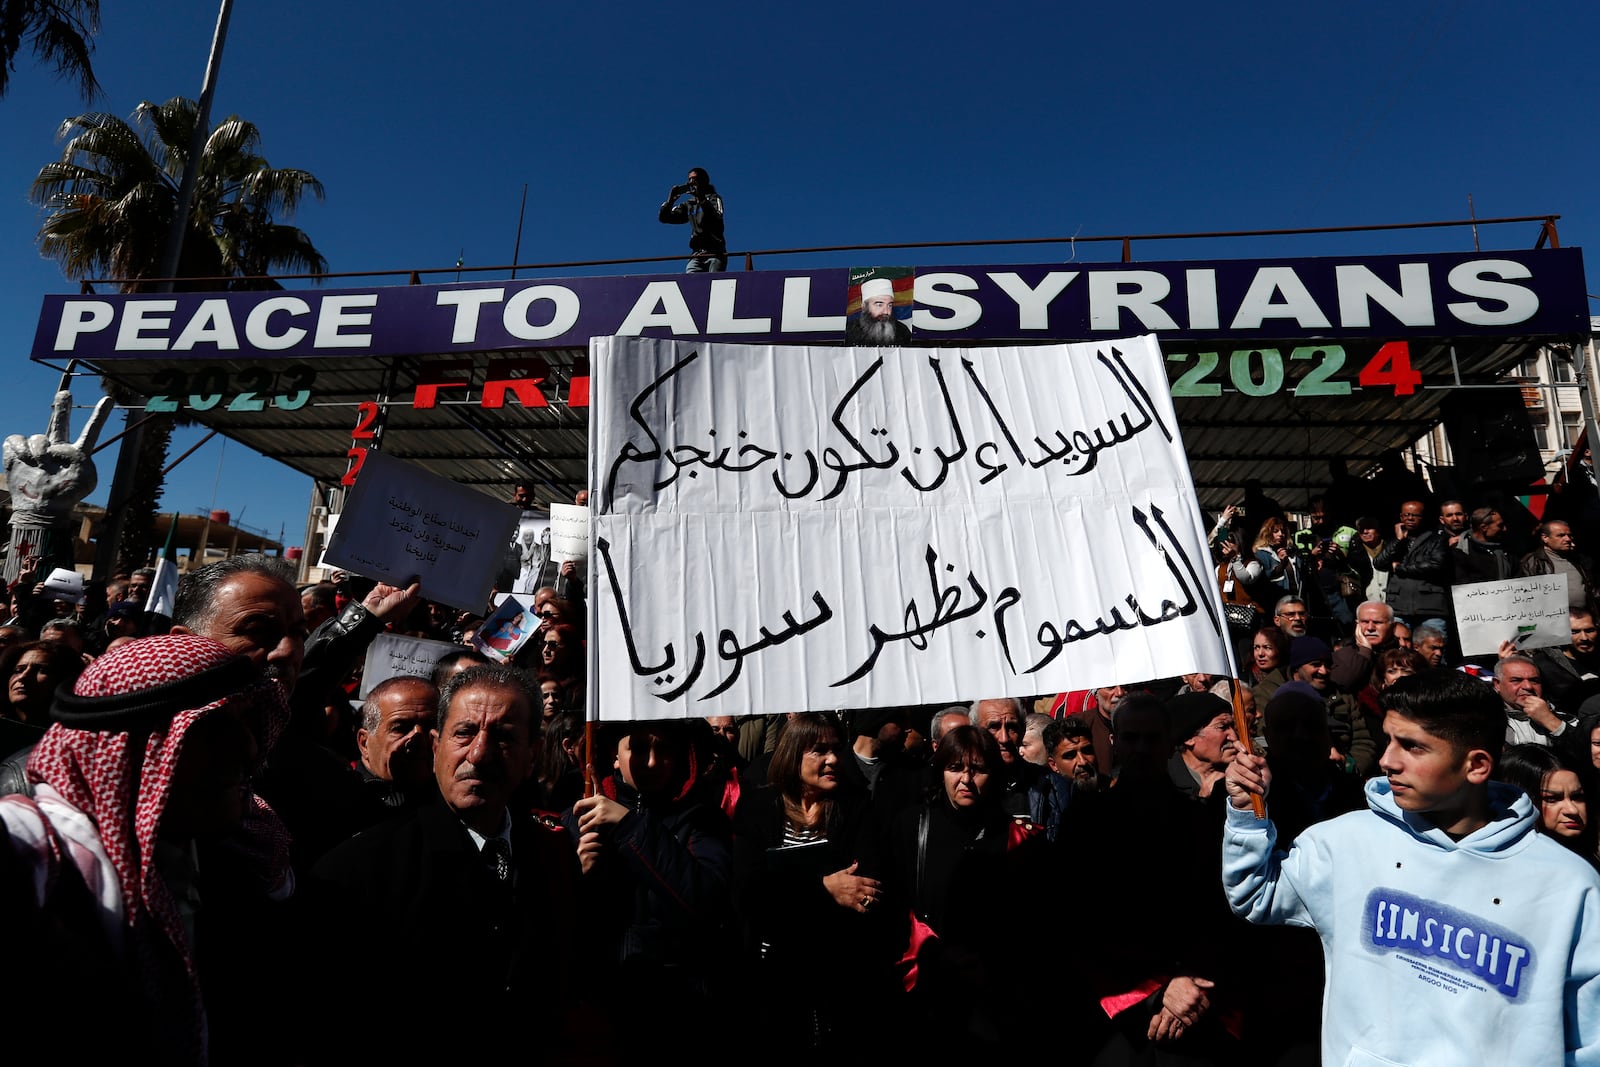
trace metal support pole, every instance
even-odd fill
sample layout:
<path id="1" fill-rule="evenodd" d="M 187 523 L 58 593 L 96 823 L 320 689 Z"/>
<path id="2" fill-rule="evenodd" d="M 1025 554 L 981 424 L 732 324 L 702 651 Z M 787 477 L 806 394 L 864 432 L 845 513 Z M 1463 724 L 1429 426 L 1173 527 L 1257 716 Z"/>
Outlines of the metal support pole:
<path id="1" fill-rule="evenodd" d="M 201 157 L 210 134 L 209 117 L 232 8 L 233 0 L 222 0 L 197 107 L 194 130 L 191 137 L 189 151 L 180 185 L 177 204 L 163 257 L 160 278 L 167 279 L 157 286 L 159 292 L 171 292 L 171 279 L 177 276 Z"/>
<path id="2" fill-rule="evenodd" d="M 1600 439 L 1600 431 L 1597 427 L 1590 372 L 1592 363 L 1588 357 L 1588 346 L 1592 338 L 1579 338 L 1573 342 L 1570 351 L 1586 432 L 1586 443 L 1591 450 Z"/>

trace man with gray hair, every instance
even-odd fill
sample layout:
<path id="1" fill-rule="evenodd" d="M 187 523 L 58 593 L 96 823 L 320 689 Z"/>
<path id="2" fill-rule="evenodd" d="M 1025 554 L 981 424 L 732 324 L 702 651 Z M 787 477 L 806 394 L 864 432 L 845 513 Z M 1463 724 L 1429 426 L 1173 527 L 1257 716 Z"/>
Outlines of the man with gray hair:
<path id="1" fill-rule="evenodd" d="M 393 813 L 413 805 L 425 796 L 432 781 L 430 734 L 438 712 L 439 691 L 430 680 L 410 675 L 387 678 L 372 689 L 361 708 L 361 722 L 355 734 L 359 757 L 356 769 L 364 785 L 383 810 Z"/>
<path id="2" fill-rule="evenodd" d="M 575 924 L 549 918 L 576 914 L 578 860 L 564 832 L 546 830 L 510 800 L 533 770 L 540 719 L 526 681 L 516 669 L 496 665 L 474 667 L 453 677 L 443 688 L 432 733 L 432 797 L 406 813 L 379 822 L 331 851 L 313 868 L 302 893 L 313 955 L 305 967 L 329 988 L 355 988 L 376 975 L 408 987 L 447 975 L 452 999 L 494 1019 L 517 1018 L 517 1026 L 489 1026 L 471 1038 L 475 1055 L 510 1056 L 536 1034 L 540 1040 L 563 1033 L 563 978 L 577 965 Z M 424 1062 L 461 1050 L 461 1021 L 452 1011 L 411 1011 L 404 1026 L 373 1026 L 365 1012 L 327 1012 L 317 1036 L 327 1061 Z M 380 931 L 352 952 L 350 938 L 354 930 Z M 571 1049 L 548 1047 L 551 1060 L 561 1062 Z"/>
<path id="3" fill-rule="evenodd" d="M 958 706 L 944 708 L 934 714 L 930 724 L 929 738 L 931 748 L 936 751 L 941 738 L 955 726 L 971 724 L 969 708 Z"/>
<path id="4" fill-rule="evenodd" d="M 1413 649 L 1424 657 L 1430 667 L 1444 667 L 1445 651 L 1448 639 L 1446 634 L 1435 627 L 1428 625 L 1418 627 L 1413 633 L 1412 638 Z"/>
<path id="5" fill-rule="evenodd" d="M 1291 640 L 1306 635 L 1309 616 L 1306 601 L 1299 596 L 1287 595 L 1277 601 L 1274 611 L 1274 622 Z"/>
<path id="6" fill-rule="evenodd" d="M 155 569 L 146 567 L 137 569 L 133 572 L 126 584 L 125 598 L 144 608 L 155 576 Z"/>
<path id="7" fill-rule="evenodd" d="M 1026 716 L 1023 740 L 1019 748 L 1019 754 L 1027 762 L 1042 767 L 1047 765 L 1047 754 L 1043 739 L 1044 729 L 1053 721 L 1048 715 L 1034 712 Z"/>
<path id="8" fill-rule="evenodd" d="M 994 698 L 973 702 L 970 714 L 971 724 L 991 734 L 999 744 L 1003 766 L 990 772 L 998 772 L 1005 791 L 1004 807 L 1013 815 L 1025 815 L 1028 811 L 1027 793 L 1042 770 L 1020 757 L 1020 747 L 1025 732 L 1026 714 L 1021 700 L 1016 698 Z"/>
<path id="9" fill-rule="evenodd" d="M 70 648 L 76 653 L 83 654 L 85 647 L 85 639 L 82 626 L 76 619 L 63 617 L 54 619 L 44 624 L 40 631 L 40 640 L 57 642 Z"/>
<path id="10" fill-rule="evenodd" d="M 1573 761 L 1575 767 L 1588 764 L 1588 735 L 1578 728 L 1576 718 L 1562 714 L 1545 698 L 1541 670 L 1533 659 L 1521 653 L 1512 653 L 1499 660 L 1494 669 L 1494 687 L 1503 702 L 1507 718 L 1505 741 L 1507 745 L 1534 744 L 1556 749 Z"/>
<path id="11" fill-rule="evenodd" d="M 1340 692 L 1358 693 L 1372 682 L 1372 675 L 1379 653 L 1398 645 L 1394 637 L 1394 610 L 1382 601 L 1368 600 L 1358 605 L 1355 616 L 1354 642 L 1335 650 L 1330 666 L 1330 677 Z"/>

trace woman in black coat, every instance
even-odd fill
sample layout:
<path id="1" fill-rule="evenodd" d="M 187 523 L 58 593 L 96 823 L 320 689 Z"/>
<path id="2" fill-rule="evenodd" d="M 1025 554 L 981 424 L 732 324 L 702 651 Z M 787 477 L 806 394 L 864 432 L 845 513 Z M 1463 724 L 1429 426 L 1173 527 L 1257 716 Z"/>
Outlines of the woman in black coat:
<path id="1" fill-rule="evenodd" d="M 993 735 L 971 726 L 958 726 L 941 737 L 933 765 L 934 784 L 925 802 L 898 813 L 884 840 L 882 854 L 866 865 L 885 880 L 887 913 L 899 922 L 901 947 L 922 939 L 915 958 L 915 983 L 910 993 L 915 1032 L 937 1036 L 939 1050 L 1001 1051 L 1021 1036 L 1011 1015 L 1016 991 L 1037 987 L 1028 967 L 1037 965 L 1037 945 L 1012 925 L 1022 901 L 1039 893 L 1045 836 L 1005 812 L 1002 754 Z"/>
<path id="2" fill-rule="evenodd" d="M 883 957 L 882 941 L 869 917 L 882 895 L 878 881 L 858 875 L 858 848 L 867 817 L 868 796 L 843 782 L 839 764 L 848 757 L 837 722 L 827 715 L 807 712 L 788 722 L 771 760 L 768 786 L 742 797 L 735 815 L 735 901 L 744 934 L 752 1000 L 741 1014 L 778 1060 L 805 1059 L 819 1052 L 858 1054 L 881 1023 L 870 1004 L 893 987 Z"/>

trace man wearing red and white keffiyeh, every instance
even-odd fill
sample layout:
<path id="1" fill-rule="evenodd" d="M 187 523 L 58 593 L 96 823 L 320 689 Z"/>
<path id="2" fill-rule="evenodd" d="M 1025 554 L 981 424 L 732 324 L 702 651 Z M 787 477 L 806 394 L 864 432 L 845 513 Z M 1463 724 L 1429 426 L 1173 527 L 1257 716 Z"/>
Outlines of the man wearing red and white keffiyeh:
<path id="1" fill-rule="evenodd" d="M 21 938 L 20 953 L 5 952 L 29 974 L 63 978 L 58 988 L 44 978 L 22 991 L 17 1019 L 53 1054 L 73 1058 L 89 1046 L 111 1048 L 154 1063 L 206 1064 L 208 1031 L 195 960 L 194 919 L 201 902 L 195 842 L 225 834 L 246 844 L 248 874 L 269 894 L 285 895 L 292 889 L 287 836 L 275 814 L 249 789 L 248 776 L 282 731 L 289 714 L 283 687 L 248 660 L 209 638 L 176 634 L 139 640 L 111 651 L 85 671 L 71 691 L 57 693 L 53 724 L 27 762 L 35 796 L 0 797 L 0 924 Z M 8 985 L 7 1008 L 19 1006 Z"/>

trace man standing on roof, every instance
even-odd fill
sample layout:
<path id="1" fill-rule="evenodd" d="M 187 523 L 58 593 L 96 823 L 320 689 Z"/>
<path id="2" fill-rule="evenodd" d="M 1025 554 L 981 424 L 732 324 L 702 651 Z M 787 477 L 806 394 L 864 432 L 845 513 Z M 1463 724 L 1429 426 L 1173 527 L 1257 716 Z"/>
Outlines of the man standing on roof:
<path id="1" fill-rule="evenodd" d="M 666 201 L 661 206 L 658 213 L 659 221 L 665 224 L 687 224 L 691 226 L 690 246 L 692 254 L 685 268 L 685 273 L 720 272 L 726 269 L 727 255 L 724 234 L 724 212 L 723 203 L 704 168 L 696 167 L 689 171 L 686 184 L 673 186 Z"/>

